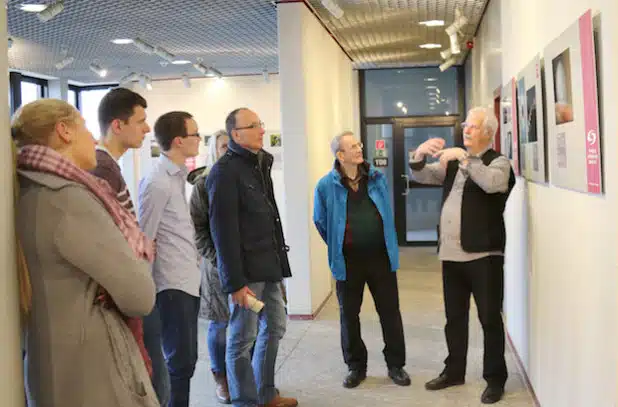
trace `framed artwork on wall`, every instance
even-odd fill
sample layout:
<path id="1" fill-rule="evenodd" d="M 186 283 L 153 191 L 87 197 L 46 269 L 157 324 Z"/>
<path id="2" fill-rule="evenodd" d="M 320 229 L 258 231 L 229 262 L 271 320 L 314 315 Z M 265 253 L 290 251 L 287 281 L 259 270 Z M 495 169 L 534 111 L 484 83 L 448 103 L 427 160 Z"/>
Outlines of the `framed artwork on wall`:
<path id="1" fill-rule="evenodd" d="M 543 69 L 540 55 L 537 55 L 524 69 L 518 78 L 522 88 L 518 87 L 518 101 L 520 105 L 519 110 L 521 115 L 519 119 L 520 125 L 520 152 L 522 173 L 525 178 L 532 181 L 542 183 L 547 182 L 547 174 L 546 135 L 544 121 L 544 87 L 542 73 Z"/>
<path id="2" fill-rule="evenodd" d="M 549 178 L 552 185 L 585 193 L 596 194 L 603 194 L 602 165 L 602 137 L 599 124 L 598 91 L 595 52 L 594 31 L 591 11 L 589 10 L 546 47 L 544 51 L 546 92 Z"/>
<path id="3" fill-rule="evenodd" d="M 514 78 L 503 86 L 501 93 L 501 112 L 500 116 L 501 144 L 502 154 L 506 156 L 510 160 L 516 175 L 520 176 L 519 153 L 518 128 L 517 117 L 517 103 L 516 82 Z"/>

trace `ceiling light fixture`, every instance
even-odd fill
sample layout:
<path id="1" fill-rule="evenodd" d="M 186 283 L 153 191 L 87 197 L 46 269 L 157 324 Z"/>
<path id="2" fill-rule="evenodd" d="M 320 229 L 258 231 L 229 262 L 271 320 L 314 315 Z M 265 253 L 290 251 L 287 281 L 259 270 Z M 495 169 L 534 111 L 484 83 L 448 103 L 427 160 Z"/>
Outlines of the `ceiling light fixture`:
<path id="1" fill-rule="evenodd" d="M 139 76 L 137 73 L 133 72 L 130 73 L 120 79 L 119 82 L 121 84 L 125 84 L 131 82 L 133 82 L 139 80 Z"/>
<path id="2" fill-rule="evenodd" d="M 150 54 L 154 53 L 155 49 L 152 45 L 148 44 L 139 38 L 135 38 L 132 42 L 135 46 L 143 52 Z"/>
<path id="3" fill-rule="evenodd" d="M 175 57 L 175 56 L 163 48 L 159 46 L 157 46 L 154 52 L 159 56 L 165 60 L 169 62 L 173 62 Z"/>
<path id="4" fill-rule="evenodd" d="M 439 44 L 431 43 L 427 43 L 419 46 L 420 48 L 429 49 L 434 49 L 443 47 Z"/>
<path id="5" fill-rule="evenodd" d="M 171 64 L 178 65 L 184 65 L 192 63 L 188 60 L 176 60 L 171 62 L 173 63 Z"/>
<path id="6" fill-rule="evenodd" d="M 135 41 L 132 39 L 112 39 L 111 42 L 118 45 L 124 45 L 133 43 Z"/>
<path id="7" fill-rule="evenodd" d="M 106 70 L 102 68 L 98 65 L 94 63 L 92 63 L 91 65 L 90 63 L 89 69 L 96 74 L 101 77 L 103 77 L 107 76 L 107 70 Z"/>
<path id="8" fill-rule="evenodd" d="M 419 22 L 420 25 L 424 25 L 428 27 L 444 26 L 445 22 L 442 20 L 427 20 L 429 21 L 425 21 Z"/>
<path id="9" fill-rule="evenodd" d="M 19 9 L 25 12 L 39 13 L 47 8 L 47 4 L 21 4 L 20 6 L 19 4 Z"/>
<path id="10" fill-rule="evenodd" d="M 321 0 L 321 4 L 336 18 L 338 19 L 342 18 L 344 12 L 339 5 L 332 0 Z"/>
<path id="11" fill-rule="evenodd" d="M 64 10 L 64 0 L 60 0 L 48 5 L 45 9 L 37 13 L 39 20 L 43 22 L 47 22 L 59 14 Z"/>
<path id="12" fill-rule="evenodd" d="M 182 81 L 185 88 L 191 88 L 191 82 L 189 77 L 186 73 L 182 75 Z"/>
<path id="13" fill-rule="evenodd" d="M 208 72 L 208 68 L 205 66 L 200 62 L 196 63 L 194 63 L 193 66 L 194 68 L 204 75 L 206 75 Z"/>
<path id="14" fill-rule="evenodd" d="M 452 56 L 452 52 L 451 49 L 447 49 L 443 51 L 442 50 L 440 54 L 443 59 L 448 59 Z"/>
<path id="15" fill-rule="evenodd" d="M 439 66 L 440 71 L 442 72 L 454 65 L 454 64 L 456 61 L 457 60 L 453 57 L 452 57 Z"/>
<path id="16" fill-rule="evenodd" d="M 207 76 L 215 77 L 219 79 L 222 79 L 223 76 L 221 72 L 212 67 L 209 67 Z"/>
<path id="17" fill-rule="evenodd" d="M 68 56 L 59 62 L 55 64 L 56 69 L 60 70 L 64 68 L 74 62 L 74 57 L 72 56 Z"/>
<path id="18" fill-rule="evenodd" d="M 151 77 L 143 73 L 139 75 L 139 81 L 141 86 L 147 90 L 152 90 Z"/>

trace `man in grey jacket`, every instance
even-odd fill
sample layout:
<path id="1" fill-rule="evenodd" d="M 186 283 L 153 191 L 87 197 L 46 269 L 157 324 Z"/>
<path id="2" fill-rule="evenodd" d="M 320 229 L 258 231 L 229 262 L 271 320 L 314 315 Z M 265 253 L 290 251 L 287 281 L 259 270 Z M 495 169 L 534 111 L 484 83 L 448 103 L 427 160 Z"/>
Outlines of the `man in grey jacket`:
<path id="1" fill-rule="evenodd" d="M 503 213 L 507 199 L 515 183 L 515 177 L 508 159 L 491 148 L 498 124 L 495 114 L 488 108 L 475 108 L 470 111 L 464 125 L 464 148 L 457 147 L 444 149 L 445 140 L 436 138 L 428 140 L 411 153 L 410 168 L 416 181 L 426 184 L 443 185 L 443 199 L 440 223 L 439 256 L 443 266 L 443 281 L 446 321 L 445 332 L 449 355 L 445 361 L 445 367 L 440 376 L 426 383 L 427 390 L 438 390 L 464 383 L 467 357 L 470 296 L 474 296 L 484 334 L 484 362 L 483 375 L 488 385 L 481 398 L 483 403 L 490 404 L 500 401 L 508 375 L 504 356 L 505 338 L 502 316 L 503 288 L 504 275 L 503 268 L 506 236 Z M 426 164 L 426 156 L 440 157 L 440 162 Z"/>

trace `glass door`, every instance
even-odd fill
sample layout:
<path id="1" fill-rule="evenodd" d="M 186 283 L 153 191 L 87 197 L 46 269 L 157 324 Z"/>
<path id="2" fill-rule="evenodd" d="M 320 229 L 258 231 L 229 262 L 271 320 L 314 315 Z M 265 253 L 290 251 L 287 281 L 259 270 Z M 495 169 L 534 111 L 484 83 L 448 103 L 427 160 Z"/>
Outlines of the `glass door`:
<path id="1" fill-rule="evenodd" d="M 431 138 L 443 138 L 446 142 L 446 148 L 461 144 L 461 138 L 460 121 L 458 117 L 442 117 L 440 118 L 429 118 L 397 120 L 393 133 L 394 143 L 394 178 L 398 181 L 393 189 L 396 227 L 400 245 L 432 246 L 438 243 L 438 227 L 441 209 L 442 187 L 417 183 L 412 178 L 410 173 L 408 152 L 413 151 L 421 144 Z M 427 157 L 427 163 L 436 162 L 437 159 Z"/>
<path id="2" fill-rule="evenodd" d="M 448 147 L 462 144 L 460 118 L 452 115 L 439 117 L 372 119 L 367 119 L 364 139 L 366 159 L 386 175 L 390 191 L 399 243 L 402 246 L 410 245 L 425 246 L 437 245 L 437 230 L 441 208 L 442 190 L 440 186 L 423 185 L 413 181 L 410 175 L 408 159 L 408 152 L 414 150 L 422 143 L 430 138 L 439 137 L 444 138 Z M 428 162 L 437 161 L 429 157 Z"/>

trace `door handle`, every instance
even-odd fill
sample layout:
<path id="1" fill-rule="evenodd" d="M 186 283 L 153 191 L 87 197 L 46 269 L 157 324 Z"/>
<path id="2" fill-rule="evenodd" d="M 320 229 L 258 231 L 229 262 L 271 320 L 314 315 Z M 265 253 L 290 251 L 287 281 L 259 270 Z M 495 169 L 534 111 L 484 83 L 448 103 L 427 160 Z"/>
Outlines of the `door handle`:
<path id="1" fill-rule="evenodd" d="M 403 193 L 402 194 L 403 196 L 407 196 L 409 193 L 409 176 L 406 174 L 401 174 L 401 178 L 404 180 L 405 184 L 405 189 Z"/>

